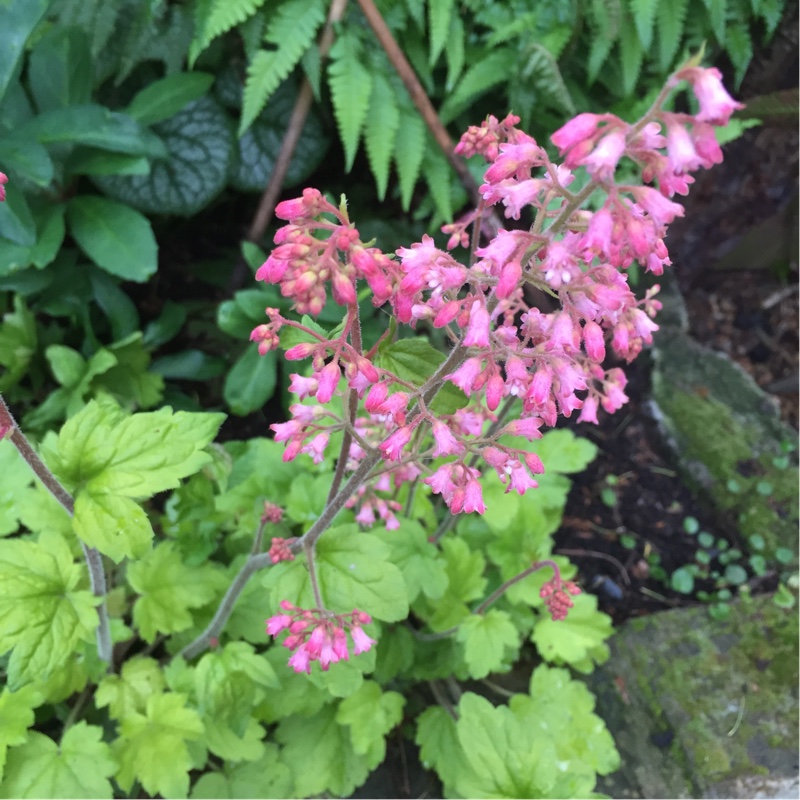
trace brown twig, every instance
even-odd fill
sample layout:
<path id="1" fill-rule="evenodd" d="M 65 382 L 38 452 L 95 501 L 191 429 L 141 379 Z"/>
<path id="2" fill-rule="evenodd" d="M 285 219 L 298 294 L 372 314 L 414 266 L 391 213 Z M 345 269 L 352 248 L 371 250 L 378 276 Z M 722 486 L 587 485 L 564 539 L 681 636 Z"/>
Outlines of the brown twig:
<path id="1" fill-rule="evenodd" d="M 608 561 L 617 567 L 626 585 L 630 585 L 630 579 L 627 571 L 620 561 L 611 555 L 596 551 L 581 549 L 565 549 L 561 548 L 554 552 L 560 555 L 583 557 L 583 556 L 596 558 Z"/>

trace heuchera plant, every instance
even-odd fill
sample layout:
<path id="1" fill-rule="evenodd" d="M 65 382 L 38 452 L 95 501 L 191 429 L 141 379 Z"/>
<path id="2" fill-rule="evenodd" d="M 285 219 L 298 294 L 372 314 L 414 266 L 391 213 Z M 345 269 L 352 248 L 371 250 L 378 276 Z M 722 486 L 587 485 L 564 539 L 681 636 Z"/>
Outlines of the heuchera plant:
<path id="1" fill-rule="evenodd" d="M 740 107 L 721 86 L 719 72 L 690 63 L 674 75 L 643 118 L 631 125 L 610 114 L 581 114 L 551 136 L 564 161 L 556 165 L 512 115 L 468 129 L 456 149 L 464 156 L 482 155 L 488 163 L 480 206 L 450 226 L 446 251 L 427 237 L 391 257 L 362 239 L 346 213 L 313 188 L 278 206 L 277 247 L 256 274 L 296 305 L 300 322 L 267 308 L 269 320 L 251 333 L 262 354 L 282 346 L 289 361 L 310 360 L 310 370 L 292 375 L 291 419 L 272 426 L 285 464 L 270 462 L 273 443 L 262 440 L 209 449 L 222 415 L 161 411 L 128 415 L 107 397 L 92 401 L 34 451 L 0 397 L 0 429 L 60 505 L 55 510 L 11 467 L 7 449 L 0 451 L 13 514 L 0 518 L 0 536 L 15 532 L 20 518 L 34 535 L 0 541 L 0 652 L 10 652 L 0 707 L 16 721 L 0 738 L 0 796 L 39 796 L 45 784 L 76 796 L 111 797 L 110 776 L 128 794 L 137 780 L 150 795 L 187 796 L 190 769 L 202 769 L 210 751 L 227 765 L 198 779 L 191 796 L 349 795 L 385 755 L 384 736 L 402 720 L 403 696 L 379 686 L 402 677 L 427 682 L 438 703 L 418 716 L 416 738 L 423 760 L 438 771 L 448 796 L 586 796 L 619 762 L 587 689 L 562 670 L 540 665 L 531 677 L 529 694 L 516 694 L 501 708 L 470 692 L 445 698 L 441 678 L 480 678 L 509 668 L 520 648 L 520 632 L 529 632 L 545 659 L 589 672 L 611 628 L 549 548 L 567 489 L 550 481 L 566 439 L 542 431 L 563 416 L 596 423 L 599 408 L 613 413 L 626 402 L 624 369 L 603 366 L 608 349 L 628 363 L 652 340 L 658 286 L 636 299 L 625 273 L 636 262 L 657 276 L 670 263 L 664 241 L 667 225 L 684 211 L 671 197 L 688 192 L 692 171 L 722 161 L 713 129 Z M 257 654 L 244 606 L 265 604 L 265 590 L 274 604 L 265 631 L 291 652 L 285 677 L 275 671 L 277 647 Z M 30 728 L 34 709 L 77 693 L 59 745 Z M 248 553 L 230 549 L 224 566 L 209 559 L 220 533 L 236 532 L 256 501 L 260 520 Z M 369 298 L 390 311 L 390 326 L 377 342 L 363 342 L 358 305 Z M 94 703 L 118 723 L 118 738 L 106 743 L 107 728 L 78 719 L 95 682 Z M 140 501 L 174 489 L 159 520 L 168 540 L 153 545 L 154 529 Z M 695 115 L 664 110 L 669 93 L 685 80 L 700 106 Z M 442 330 L 453 346 L 445 356 L 419 336 L 401 337 L 422 323 Z M 343 310 L 342 322 L 329 332 L 315 322 L 330 294 Z M 510 220 L 532 213 L 528 229 L 497 230 L 494 205 Z M 623 157 L 640 170 L 641 184 L 614 180 Z M 289 494 L 286 504 L 264 500 L 270 484 Z M 439 525 L 429 497 L 439 497 L 448 510 Z M 148 649 L 123 661 L 123 653 L 142 639 Z M 506 510 L 527 503 L 518 528 Z M 302 453 L 317 465 L 305 471 L 292 463 Z M 579 166 L 589 174 L 579 190 L 571 190 Z M 276 724 L 277 749 L 259 723 Z M 87 562 L 91 592 L 86 589 L 77 547 Z M 546 607 L 547 619 L 532 621 L 533 605 Z M 572 616 L 583 624 L 576 640 L 568 631 Z M 496 568 L 487 580 L 482 547 Z M 163 643 L 168 665 L 150 657 Z M 300 537 L 292 525 L 314 519 Z M 107 591 L 106 560 L 116 565 Z M 365 669 L 349 664 L 350 647 Z M 258 586 L 249 579 L 268 566 Z M 533 594 L 528 578 L 541 571 Z M 451 253 L 468 247 L 463 263 Z M 546 295 L 551 311 L 534 304 Z"/>

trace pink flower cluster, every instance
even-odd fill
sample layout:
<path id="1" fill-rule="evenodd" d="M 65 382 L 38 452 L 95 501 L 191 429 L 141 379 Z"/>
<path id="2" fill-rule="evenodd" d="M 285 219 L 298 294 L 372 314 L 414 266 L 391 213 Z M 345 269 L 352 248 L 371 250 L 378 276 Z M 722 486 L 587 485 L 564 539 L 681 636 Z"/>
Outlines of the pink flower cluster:
<path id="1" fill-rule="evenodd" d="M 276 440 L 286 442 L 285 461 L 306 452 L 317 464 L 325 458 L 331 434 L 339 429 L 349 434 L 348 471 L 375 455 L 384 462 L 348 500 L 363 525 L 380 519 L 389 527 L 397 527 L 395 492 L 404 483 L 420 479 L 443 498 L 452 513 L 485 512 L 479 477 L 484 469 L 494 469 L 509 491 L 526 492 L 544 467 L 525 445 L 510 446 L 509 435 L 530 442 L 541 436 L 540 428 L 578 411 L 578 421 L 597 423 L 597 411 L 615 412 L 627 401 L 623 369 L 603 366 L 608 352 L 628 363 L 653 339 L 657 286 L 638 300 L 628 285 L 626 270 L 635 262 L 658 276 L 670 262 L 664 238 L 668 226 L 684 209 L 670 197 L 688 192 L 692 171 L 718 163 L 722 157 L 712 126 L 726 124 L 738 104 L 724 91 L 717 70 L 687 67 L 670 78 L 668 89 L 688 81 L 700 106 L 696 115 L 664 111 L 667 90 L 642 120 L 630 125 L 612 114 L 581 114 L 551 136 L 564 161 L 555 165 L 535 139 L 515 127 L 519 119 L 510 115 L 500 122 L 493 117 L 466 132 L 456 150 L 465 156 L 480 154 L 489 162 L 481 192 L 484 206 L 499 205 L 510 220 L 531 213 L 534 223 L 527 229 L 500 230 L 476 250 L 466 266 L 428 237 L 397 252 L 397 260 L 362 242 L 344 207 L 336 208 L 314 188 L 278 205 L 276 215 L 289 222 L 275 234 L 276 248 L 258 272 L 257 279 L 279 284 L 298 312 L 317 315 L 330 294 L 346 310 L 343 322 L 331 336 L 266 309 L 271 321 L 252 331 L 262 353 L 279 346 L 282 328 L 295 328 L 287 360 L 311 359 L 311 375 L 293 374 L 290 390 L 299 396 L 288 422 L 272 426 Z M 449 371 L 424 389 L 388 369 L 379 357 L 386 343 L 361 343 L 357 296 L 359 280 L 370 286 L 374 305 L 389 303 L 398 322 L 443 329 L 456 346 Z M 436 413 L 429 402 L 447 380 L 466 395 L 463 407 L 451 413 Z M 481 227 L 481 207 L 446 228 L 449 250 L 468 243 L 467 227 Z M 639 168 L 643 185 L 614 182 L 617 166 L 623 158 Z M 520 400 L 518 418 L 501 425 L 498 416 L 501 405 Z M 577 193 L 569 188 L 578 167 L 587 169 L 591 183 Z M 581 208 L 595 191 L 606 197 L 595 212 Z M 344 412 L 334 412 L 329 401 L 341 396 Z"/>
<path id="2" fill-rule="evenodd" d="M 266 630 L 273 638 L 286 629 L 289 633 L 282 645 L 293 652 L 288 664 L 298 673 L 303 672 L 310 674 L 312 661 L 318 661 L 323 671 L 327 671 L 332 663 L 349 659 L 347 633 L 352 638 L 354 655 L 369 651 L 375 641 L 366 634 L 362 626 L 371 622 L 371 617 L 366 613 L 356 610 L 348 614 L 336 615 L 324 610 L 302 610 L 286 600 L 279 604 L 284 612 L 267 619 Z"/>
<path id="3" fill-rule="evenodd" d="M 581 589 L 571 581 L 563 581 L 558 572 L 552 579 L 544 584 L 540 591 L 540 597 L 544 600 L 552 619 L 557 622 L 566 618 L 569 611 L 574 605 L 570 595 L 575 596 L 581 593 Z"/>

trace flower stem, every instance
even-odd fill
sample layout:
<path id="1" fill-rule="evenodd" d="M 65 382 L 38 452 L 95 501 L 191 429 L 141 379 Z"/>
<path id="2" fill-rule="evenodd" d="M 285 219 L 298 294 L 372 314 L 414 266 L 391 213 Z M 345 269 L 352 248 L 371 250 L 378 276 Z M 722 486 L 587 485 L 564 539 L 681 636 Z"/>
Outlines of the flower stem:
<path id="1" fill-rule="evenodd" d="M 0 396 L 0 430 L 7 429 L 6 436 L 16 448 L 35 474 L 53 496 L 58 501 L 71 517 L 74 516 L 74 499 L 40 458 L 18 426 L 1 394 Z M 98 625 L 96 631 L 97 648 L 100 659 L 110 665 L 112 660 L 112 646 L 108 612 L 106 602 L 107 587 L 102 557 L 98 550 L 80 542 L 86 561 L 93 595 L 102 600 L 97 607 L 98 617 Z"/>

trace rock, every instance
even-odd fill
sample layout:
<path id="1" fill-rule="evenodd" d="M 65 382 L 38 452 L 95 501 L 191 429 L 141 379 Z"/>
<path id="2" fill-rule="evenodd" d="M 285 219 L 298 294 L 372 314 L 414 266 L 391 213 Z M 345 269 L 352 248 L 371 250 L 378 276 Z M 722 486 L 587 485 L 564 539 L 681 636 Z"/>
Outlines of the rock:
<path id="1" fill-rule="evenodd" d="M 612 658 L 591 677 L 591 687 L 598 697 L 597 711 L 606 721 L 622 757 L 623 766 L 617 773 L 602 780 L 597 788 L 616 797 L 700 797 L 769 798 L 798 797 L 798 624 L 796 611 L 779 609 L 769 596 L 734 602 L 727 620 L 712 619 L 705 607 L 669 611 L 628 622 L 611 642 Z"/>

